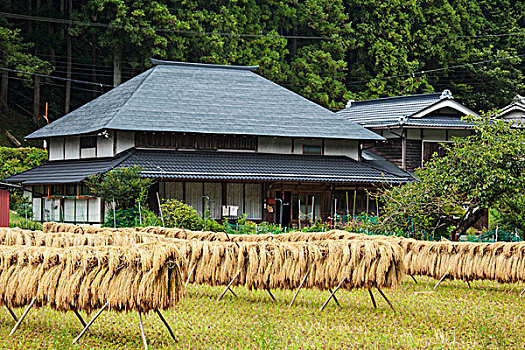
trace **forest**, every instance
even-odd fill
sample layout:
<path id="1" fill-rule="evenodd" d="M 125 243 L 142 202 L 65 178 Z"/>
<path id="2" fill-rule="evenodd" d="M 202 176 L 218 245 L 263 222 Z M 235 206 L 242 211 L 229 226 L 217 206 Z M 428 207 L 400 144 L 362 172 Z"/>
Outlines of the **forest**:
<path id="1" fill-rule="evenodd" d="M 308 0 L 304 1 L 250 0 L 229 1 L 171 0 L 144 1 L 136 0 L 0 0 L 0 53 L 1 57 L 0 128 L 10 129 L 16 124 L 15 136 L 23 137 L 25 133 L 56 119 L 150 67 L 150 58 L 222 64 L 261 65 L 258 73 L 334 111 L 340 110 L 348 99 L 362 99 L 439 91 L 450 89 L 456 98 L 477 112 L 500 108 L 511 102 L 513 96 L 524 92 L 525 22 L 525 3 L 520 1 L 426 0 Z"/>

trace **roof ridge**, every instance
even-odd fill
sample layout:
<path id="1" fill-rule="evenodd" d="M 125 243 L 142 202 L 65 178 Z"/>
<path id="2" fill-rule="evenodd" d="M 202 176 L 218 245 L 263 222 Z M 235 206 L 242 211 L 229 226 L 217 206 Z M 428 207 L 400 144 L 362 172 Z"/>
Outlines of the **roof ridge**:
<path id="1" fill-rule="evenodd" d="M 157 60 L 159 59 L 150 58 L 152 64 L 157 65 L 161 65 L 178 66 L 183 67 L 206 68 L 226 69 L 233 70 L 243 70 L 252 71 L 252 72 L 256 71 L 259 67 L 258 65 L 251 66 L 231 65 L 224 65 L 204 63 L 185 62 L 175 61 Z"/>
<path id="2" fill-rule="evenodd" d="M 392 99 L 399 99 L 415 97 L 428 96 L 436 95 L 440 95 L 443 93 L 441 92 L 433 92 L 435 93 L 430 93 L 416 94 L 408 95 L 394 96 L 378 98 L 374 99 L 370 99 L 354 101 L 353 100 L 352 105 L 359 103 L 369 102 L 374 101 L 382 101 Z"/>

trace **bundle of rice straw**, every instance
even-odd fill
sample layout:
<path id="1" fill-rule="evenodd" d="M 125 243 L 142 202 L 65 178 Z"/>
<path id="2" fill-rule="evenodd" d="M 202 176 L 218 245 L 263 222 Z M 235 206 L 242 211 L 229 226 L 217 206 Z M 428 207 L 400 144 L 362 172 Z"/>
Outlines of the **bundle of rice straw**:
<path id="1" fill-rule="evenodd" d="M 254 242 L 225 242 L 189 240 L 181 240 L 147 233 L 131 234 L 108 231 L 103 231 L 97 235 L 85 234 L 57 233 L 53 234 L 19 232 L 21 236 L 28 233 L 36 237 L 31 243 L 53 246 L 58 243 L 66 246 L 70 244 L 98 244 L 106 242 L 128 244 L 127 238 L 143 241 L 159 241 L 175 246 L 180 252 L 185 272 L 190 268 L 195 271 L 190 277 L 191 282 L 215 286 L 228 284 L 238 274 L 233 285 L 243 285 L 250 289 L 293 289 L 298 287 L 304 275 L 310 271 L 305 287 L 316 287 L 322 289 L 332 288 L 345 278 L 347 279 L 342 287 L 347 289 L 379 287 L 384 288 L 396 287 L 404 275 L 403 253 L 400 246 L 396 243 L 368 240 L 331 240 L 307 242 L 282 242 L 278 241 Z M 14 237 L 11 241 L 31 241 L 28 239 L 18 239 Z M 2 230 L 0 230 L 0 244 L 2 241 Z M 187 278 L 186 272 L 182 277 Z"/>
<path id="2" fill-rule="evenodd" d="M 36 231 L 24 230 L 16 228 L 0 228 L 0 245 L 17 245 L 42 246 L 60 248 L 75 246 L 99 246 L 114 245 L 119 246 L 128 245 L 136 243 L 146 243 L 164 241 L 170 240 L 162 236 L 144 233 L 132 232 L 134 233 L 113 232 L 109 232 L 97 234 L 79 234 L 67 232 L 55 233 L 45 233 L 41 231 Z"/>
<path id="3" fill-rule="evenodd" d="M 342 287 L 346 289 L 379 287 L 384 288 L 397 287 L 404 274 L 403 253 L 399 245 L 380 242 L 352 240 L 353 241 L 334 240 L 311 242 L 212 242 L 189 240 L 187 244 L 180 247 L 181 253 L 187 255 L 189 266 L 195 267 L 195 271 L 189 280 L 197 284 L 224 285 L 235 279 L 233 285 L 243 285 L 250 289 L 294 289 L 299 286 L 304 276 L 309 272 L 305 287 L 313 287 L 325 290 L 334 287 L 344 280 Z"/>
<path id="4" fill-rule="evenodd" d="M 21 307 L 28 304 L 36 296 L 35 306 L 49 306 L 59 311 L 82 310 L 88 312 L 100 308 L 107 303 L 109 309 L 116 311 L 135 311 L 146 312 L 157 309 L 162 310 L 173 307 L 184 295 L 179 253 L 175 246 L 157 243 L 134 245 L 120 247 L 110 246 L 90 247 L 84 246 L 65 248 L 33 247 L 29 246 L 0 246 L 0 304 L 12 307 Z"/>

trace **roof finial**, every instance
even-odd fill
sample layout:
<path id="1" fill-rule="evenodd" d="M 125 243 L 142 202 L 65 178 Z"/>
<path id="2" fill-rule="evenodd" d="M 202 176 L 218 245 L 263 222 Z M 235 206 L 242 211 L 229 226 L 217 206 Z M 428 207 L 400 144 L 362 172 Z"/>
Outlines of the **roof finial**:
<path id="1" fill-rule="evenodd" d="M 446 89 L 441 93 L 440 99 L 452 99 L 454 98 L 450 90 Z"/>
<path id="2" fill-rule="evenodd" d="M 346 108 L 350 108 L 355 101 L 356 100 L 351 99 L 349 100 L 348 101 L 346 105 Z"/>

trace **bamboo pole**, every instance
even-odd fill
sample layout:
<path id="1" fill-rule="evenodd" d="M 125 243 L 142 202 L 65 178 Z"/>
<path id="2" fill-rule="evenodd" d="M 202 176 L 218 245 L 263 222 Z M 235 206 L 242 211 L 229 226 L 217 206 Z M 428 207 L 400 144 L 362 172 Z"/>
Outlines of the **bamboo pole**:
<path id="1" fill-rule="evenodd" d="M 175 342 L 178 343 L 178 341 L 173 332 L 167 321 L 165 319 L 161 313 L 157 308 L 155 311 L 161 320 L 168 330 L 168 331 Z"/>
<path id="2" fill-rule="evenodd" d="M 344 277 L 342 281 L 340 283 L 331 294 L 320 309 L 319 311 L 323 311 L 326 306 L 329 302 L 334 296 L 335 294 L 342 285 L 346 280 L 346 277 Z"/>
<path id="3" fill-rule="evenodd" d="M 294 295 L 294 296 L 289 306 L 290 308 L 293 305 L 299 292 L 301 289 L 309 274 L 309 271 L 308 271 L 303 278 L 298 288 L 298 289 Z"/>
<path id="4" fill-rule="evenodd" d="M 342 307 L 341 306 L 338 300 L 335 295 L 335 293 L 333 297 L 333 298 L 338 307 Z M 329 288 L 328 289 L 330 293 L 332 293 L 334 292 Z"/>
<path id="5" fill-rule="evenodd" d="M 8 311 L 15 321 L 16 323 L 18 320 L 18 319 L 16 315 L 12 309 L 8 306 L 6 304 L 6 307 Z"/>
<path id="6" fill-rule="evenodd" d="M 81 323 L 83 327 L 86 327 L 86 323 L 85 322 L 79 313 L 78 310 L 74 309 L 76 310 L 73 310 L 75 314 Z"/>
<path id="7" fill-rule="evenodd" d="M 230 287 L 233 283 L 240 273 L 240 271 L 237 272 L 237 273 L 229 283 L 219 297 L 218 296 L 217 302 L 221 300 L 226 293 L 230 288 Z"/>
<path id="8" fill-rule="evenodd" d="M 74 344 L 86 333 L 89 328 L 100 315 L 106 308 L 107 308 L 108 304 L 107 302 L 95 315 L 84 328 L 78 336 L 73 340 L 72 344 Z"/>
<path id="9" fill-rule="evenodd" d="M 24 312 L 11 331 L 8 337 L 10 337 L 15 333 L 17 329 L 23 321 L 33 306 L 36 300 L 36 297 L 34 297 L 31 301 L 29 305 Z"/>
<path id="10" fill-rule="evenodd" d="M 391 303 L 384 293 L 382 292 L 380 288 L 377 288 L 377 289 L 381 295 L 385 300 L 393 311 L 396 312 L 396 311 Z"/>
<path id="11" fill-rule="evenodd" d="M 377 310 L 377 305 L 373 294 L 370 288 L 368 288 L 368 290 L 372 303 L 375 309 L 376 308 Z"/>
<path id="12" fill-rule="evenodd" d="M 149 350 L 148 349 L 147 341 L 145 336 L 143 323 L 142 318 L 142 314 L 139 310 L 138 314 L 139 318 L 139 323 L 141 334 L 141 336 L 144 347 L 145 350 Z"/>
<path id="13" fill-rule="evenodd" d="M 434 285 L 434 290 L 438 287 L 448 274 L 448 272 L 446 272 L 441 278 L 435 286 Z"/>
<path id="14" fill-rule="evenodd" d="M 187 287 L 192 276 L 196 268 L 196 265 L 198 264 L 195 263 L 192 269 L 189 274 L 185 284 L 185 289 L 187 289 Z"/>

